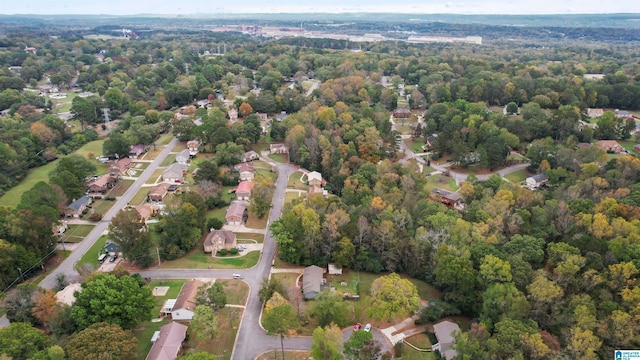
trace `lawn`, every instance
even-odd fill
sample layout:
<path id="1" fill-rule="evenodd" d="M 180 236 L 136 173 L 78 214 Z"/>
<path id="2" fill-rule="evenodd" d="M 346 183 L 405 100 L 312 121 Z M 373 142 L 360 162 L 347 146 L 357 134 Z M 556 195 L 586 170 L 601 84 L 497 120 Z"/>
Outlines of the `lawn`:
<path id="1" fill-rule="evenodd" d="M 245 282 L 238 280 L 215 280 L 222 285 L 226 295 L 226 304 L 237 305 L 245 305 L 248 297 L 249 291 L 249 286 Z"/>
<path id="2" fill-rule="evenodd" d="M 160 166 L 161 167 L 165 167 L 175 162 L 176 156 L 175 154 L 169 154 L 162 162 Z"/>
<path id="3" fill-rule="evenodd" d="M 271 169 L 271 165 L 263 161 L 259 160 L 255 160 L 251 162 L 253 163 L 254 169 L 262 168 L 267 169 Z"/>
<path id="4" fill-rule="evenodd" d="M 212 340 L 196 341 L 193 333 L 190 328 L 188 332 L 188 341 L 185 349 L 193 349 L 196 351 L 204 351 L 215 355 L 218 360 L 230 360 L 242 316 L 243 309 L 237 308 L 227 307 L 217 311 L 218 335 Z M 185 355 L 189 354 L 191 350 L 186 350 Z"/>
<path id="5" fill-rule="evenodd" d="M 134 180 L 122 179 L 116 185 L 108 194 L 109 195 L 119 197 L 124 195 L 124 194 L 128 189 L 134 182 Z"/>
<path id="6" fill-rule="evenodd" d="M 25 178 L 18 184 L 6 192 L 0 199 L 0 205 L 14 208 L 19 204 L 22 194 L 32 188 L 36 183 L 41 181 L 48 182 L 48 175 L 57 165 L 57 160 L 44 165 L 30 170 Z"/>
<path id="7" fill-rule="evenodd" d="M 146 184 L 155 184 L 161 180 L 160 178 L 162 175 L 164 171 L 164 169 L 156 169 L 154 172 L 145 183 Z"/>
<path id="8" fill-rule="evenodd" d="M 145 359 L 152 345 L 151 338 L 155 331 L 159 330 L 161 326 L 169 322 L 170 321 L 166 318 L 160 322 L 154 322 L 148 321 L 141 324 L 134 330 L 134 334 L 138 340 L 138 359 Z M 166 299 L 175 299 L 178 295 L 185 281 L 186 280 L 160 280 L 158 281 L 153 281 L 148 285 L 152 289 L 157 286 L 169 286 L 169 290 L 165 296 L 154 296 L 155 306 L 152 315 L 154 317 L 158 315 Z"/>
<path id="9" fill-rule="evenodd" d="M 155 160 L 158 155 L 160 154 L 163 149 L 162 148 L 158 148 L 154 150 L 155 149 L 151 148 L 143 155 L 142 159 L 145 160 Z"/>
<path id="10" fill-rule="evenodd" d="M 421 147 L 425 145 L 425 142 L 423 138 L 412 138 L 410 139 L 404 139 L 404 141 L 405 145 L 409 147 L 413 152 L 418 153 L 422 153 L 426 151 Z"/>
<path id="11" fill-rule="evenodd" d="M 267 225 L 268 219 L 268 213 L 263 216 L 262 218 L 258 218 L 256 214 L 253 211 L 249 210 L 249 213 L 248 218 L 245 224 L 246 228 L 257 229 L 265 229 Z"/>
<path id="12" fill-rule="evenodd" d="M 311 354 L 307 351 L 284 351 L 285 360 L 307 360 L 311 359 Z M 278 360 L 282 359 L 282 351 L 271 351 L 266 353 L 262 354 L 255 359 L 258 360 L 269 360 L 278 359 Z"/>
<path id="13" fill-rule="evenodd" d="M 224 223 L 225 219 L 226 209 L 226 207 L 222 207 L 220 208 L 215 208 L 207 211 L 206 217 L 207 219 L 216 218 L 220 220 Z"/>
<path id="14" fill-rule="evenodd" d="M 288 155 L 286 154 L 271 154 L 270 153 L 269 158 L 276 162 L 283 163 L 288 163 Z"/>
<path id="15" fill-rule="evenodd" d="M 243 256 L 237 257 L 221 258 L 213 257 L 202 250 L 202 243 L 200 242 L 193 250 L 183 257 L 175 260 L 165 261 L 161 264 L 163 269 L 241 269 L 249 268 L 256 265 L 259 259 L 260 253 L 259 251 L 252 251 Z"/>
<path id="16" fill-rule="evenodd" d="M 285 193 L 285 197 L 284 204 L 285 204 L 289 203 L 296 199 L 303 199 L 305 198 L 304 194 L 302 194 L 298 192 L 287 192 Z"/>
<path id="17" fill-rule="evenodd" d="M 455 184 L 455 180 L 450 177 L 440 174 L 432 176 L 427 178 L 427 183 L 424 187 L 424 192 L 430 193 L 433 189 L 437 188 L 450 191 L 456 191 L 459 187 Z"/>
<path id="18" fill-rule="evenodd" d="M 634 147 L 637 143 L 633 141 L 625 140 L 618 140 L 618 142 L 623 148 L 632 153 L 633 153 L 633 149 Z"/>
<path id="19" fill-rule="evenodd" d="M 181 152 L 183 150 L 187 149 L 186 142 L 178 142 L 175 147 L 170 151 L 173 152 Z"/>
<path id="20" fill-rule="evenodd" d="M 512 182 L 518 184 L 524 181 L 528 177 L 530 173 L 525 169 L 522 169 L 515 172 L 505 175 L 505 179 L 506 178 Z"/>
<path id="21" fill-rule="evenodd" d="M 296 286 L 296 280 L 300 277 L 301 273 L 290 272 L 292 273 L 276 273 L 272 274 L 272 278 L 280 280 L 280 281 L 284 286 L 288 288 L 292 288 Z M 289 294 L 284 294 L 287 295 Z"/>
<path id="22" fill-rule="evenodd" d="M 397 124 L 396 129 L 400 134 L 405 135 L 409 135 L 413 133 L 414 131 L 415 130 L 411 127 L 407 125 L 398 125 Z M 419 151 L 422 152 L 422 150 Z"/>
<path id="23" fill-rule="evenodd" d="M 170 143 L 174 136 L 171 134 L 163 134 L 156 142 L 157 145 L 166 145 Z"/>
<path id="24" fill-rule="evenodd" d="M 99 170 L 104 167 L 105 173 L 108 167 L 108 164 L 102 164 L 95 158 L 102 154 L 102 149 L 105 141 L 104 139 L 98 140 L 90 142 L 86 144 L 74 152 L 74 153 L 90 160 L 98 169 L 98 173 L 103 173 Z"/>
<path id="25" fill-rule="evenodd" d="M 269 170 L 260 168 L 261 169 L 255 169 L 255 171 L 256 175 L 260 175 L 266 178 L 271 178 L 275 183 L 275 181 L 277 178 L 277 174 Z"/>
<path id="26" fill-rule="evenodd" d="M 255 243 L 263 243 L 264 239 L 264 235 L 262 234 L 248 233 L 236 233 L 237 239 L 239 241 L 246 240 L 250 240 L 250 242 Z"/>
<path id="27" fill-rule="evenodd" d="M 415 349 L 403 343 L 402 352 L 402 356 L 397 359 L 406 360 L 428 360 L 437 359 L 434 353 L 430 351 L 426 352 L 422 352 Z M 432 344 L 429 337 L 426 333 L 416 334 L 404 340 L 417 348 L 424 349 L 430 349 Z"/>
<path id="28" fill-rule="evenodd" d="M 140 205 L 146 202 L 147 196 L 151 188 L 149 187 L 142 187 L 134 196 L 130 201 L 129 204 L 133 206 Z"/>
<path id="29" fill-rule="evenodd" d="M 296 172 L 289 176 L 287 187 L 290 188 L 301 190 L 308 190 L 309 187 L 305 182 L 301 181 L 301 176 L 302 178 L 303 173 L 299 171 Z"/>
<path id="30" fill-rule="evenodd" d="M 103 215 L 114 205 L 115 201 L 103 200 L 96 200 L 91 204 L 92 209 L 92 213 L 98 213 Z M 86 215 L 85 220 L 89 219 Z"/>
<path id="31" fill-rule="evenodd" d="M 108 238 L 108 235 L 102 235 L 88 251 L 81 257 L 79 261 L 75 264 L 76 268 L 81 268 L 85 264 L 90 264 L 94 266 L 94 270 L 98 268 L 100 264 L 98 258 L 104 247 Z"/>
<path id="32" fill-rule="evenodd" d="M 76 243 L 82 241 L 94 227 L 93 225 L 77 225 L 73 224 L 69 225 L 63 236 L 59 242 Z"/>

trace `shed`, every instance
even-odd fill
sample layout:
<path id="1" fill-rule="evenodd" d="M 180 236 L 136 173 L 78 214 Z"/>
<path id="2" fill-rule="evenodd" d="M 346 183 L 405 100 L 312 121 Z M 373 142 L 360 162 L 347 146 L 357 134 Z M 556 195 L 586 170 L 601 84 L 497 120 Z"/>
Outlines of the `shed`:
<path id="1" fill-rule="evenodd" d="M 328 274 L 331 275 L 341 275 L 343 272 L 341 267 L 336 266 L 335 264 L 329 263 L 328 266 Z"/>

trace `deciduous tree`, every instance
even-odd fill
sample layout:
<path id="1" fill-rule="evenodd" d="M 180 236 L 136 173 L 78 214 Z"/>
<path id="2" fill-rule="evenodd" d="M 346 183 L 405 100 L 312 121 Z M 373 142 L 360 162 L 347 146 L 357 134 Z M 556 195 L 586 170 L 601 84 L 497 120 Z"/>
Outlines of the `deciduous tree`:
<path id="1" fill-rule="evenodd" d="M 277 291 L 265 305 L 265 310 L 263 314 L 262 321 L 264 327 L 268 334 L 275 335 L 279 335 L 281 340 L 281 347 L 283 358 L 284 359 L 284 337 L 288 334 L 290 330 L 298 326 L 298 320 L 291 306 Z"/>
<path id="2" fill-rule="evenodd" d="M 418 295 L 417 288 L 408 280 L 400 278 L 398 274 L 392 273 L 392 274 L 380 277 L 373 282 L 371 286 L 371 305 L 367 310 L 367 315 L 379 320 L 384 319 L 390 320 L 397 316 L 405 317 L 418 308 L 420 299 Z"/>
<path id="3" fill-rule="evenodd" d="M 0 329 L 0 354 L 6 354 L 11 360 L 26 360 L 38 352 L 46 349 L 52 345 L 52 341 L 43 333 L 30 325 L 22 322 L 15 322 L 6 327 Z"/>
<path id="4" fill-rule="evenodd" d="M 343 358 L 342 353 L 342 331 L 336 324 L 331 324 L 324 327 L 317 327 L 313 332 L 313 336 L 311 348 L 311 354 L 314 360 L 340 360 Z"/>
<path id="5" fill-rule="evenodd" d="M 124 330 L 118 325 L 101 322 L 92 325 L 81 331 L 71 336 L 66 343 L 65 348 L 69 360 L 90 360 L 88 359 L 115 360 L 119 359 L 126 360 L 133 360 L 137 358 L 137 349 L 138 341 L 131 331 Z"/>
<path id="6" fill-rule="evenodd" d="M 196 304 L 201 305 L 209 306 L 212 310 L 216 311 L 221 309 L 225 307 L 227 301 L 225 292 L 222 285 L 218 282 L 214 282 L 213 284 L 207 284 L 203 285 L 198 289 L 196 299 Z"/>
<path id="7" fill-rule="evenodd" d="M 320 326 L 327 326 L 334 323 L 341 327 L 345 327 L 348 321 L 347 304 L 343 299 L 341 295 L 326 288 L 315 298 L 315 305 L 312 310 L 312 315 L 317 319 Z"/>
<path id="8" fill-rule="evenodd" d="M 213 340 L 218 334 L 218 330 L 217 317 L 213 309 L 206 305 L 198 305 L 195 309 L 193 318 L 190 323 L 190 327 L 195 334 L 196 339 L 200 341 L 205 340 Z"/>
<path id="9" fill-rule="evenodd" d="M 152 244 L 151 235 L 148 230 L 145 223 L 138 212 L 138 211 L 132 208 L 127 208 L 118 212 L 109 225 L 109 238 L 118 245 L 123 253 L 124 257 L 145 267 L 151 264 L 154 261 L 150 254 Z"/>

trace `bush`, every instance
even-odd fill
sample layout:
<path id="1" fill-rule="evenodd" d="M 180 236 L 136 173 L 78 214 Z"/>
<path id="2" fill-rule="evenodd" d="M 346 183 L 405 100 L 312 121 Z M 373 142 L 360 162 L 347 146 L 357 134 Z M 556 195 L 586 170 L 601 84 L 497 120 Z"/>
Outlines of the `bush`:
<path id="1" fill-rule="evenodd" d="M 88 219 L 89 219 L 89 221 L 97 222 L 101 220 L 103 215 L 99 213 L 94 213 L 90 215 Z"/>
<path id="2" fill-rule="evenodd" d="M 237 248 L 233 248 L 231 249 L 230 249 L 229 253 L 232 255 L 237 255 L 239 252 Z"/>
<path id="3" fill-rule="evenodd" d="M 93 198 L 94 200 L 98 200 L 102 199 L 102 196 L 101 196 L 97 195 L 99 196 L 94 196 Z"/>
<path id="4" fill-rule="evenodd" d="M 110 196 L 107 196 L 103 199 L 110 201 L 115 201 L 116 199 L 116 197 L 114 196 L 108 195 Z"/>
<path id="5" fill-rule="evenodd" d="M 224 256 L 228 255 L 227 254 L 227 250 L 225 249 L 220 249 L 222 250 L 218 251 L 217 255 Z"/>
<path id="6" fill-rule="evenodd" d="M 394 350 L 394 354 L 396 358 L 398 358 L 402 357 L 403 342 L 399 342 L 395 344 L 393 348 Z"/>
<path id="7" fill-rule="evenodd" d="M 224 224 L 220 219 L 216 218 L 212 218 L 207 221 L 207 228 L 209 229 L 213 229 L 217 230 L 221 229 Z"/>

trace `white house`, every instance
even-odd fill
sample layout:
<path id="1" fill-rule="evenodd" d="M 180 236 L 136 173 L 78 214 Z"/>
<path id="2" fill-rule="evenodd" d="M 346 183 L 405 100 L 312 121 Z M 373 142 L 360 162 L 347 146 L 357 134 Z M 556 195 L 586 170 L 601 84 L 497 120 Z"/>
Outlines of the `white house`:
<path id="1" fill-rule="evenodd" d="M 186 150 L 182 150 L 179 154 L 176 155 L 176 161 L 178 164 L 187 165 L 190 160 L 191 156 L 190 151 L 189 149 L 184 149 Z"/>
<path id="2" fill-rule="evenodd" d="M 543 186 L 547 183 L 549 178 L 546 174 L 537 174 L 526 178 L 525 183 L 525 187 L 529 188 L 530 189 L 537 189 Z"/>

